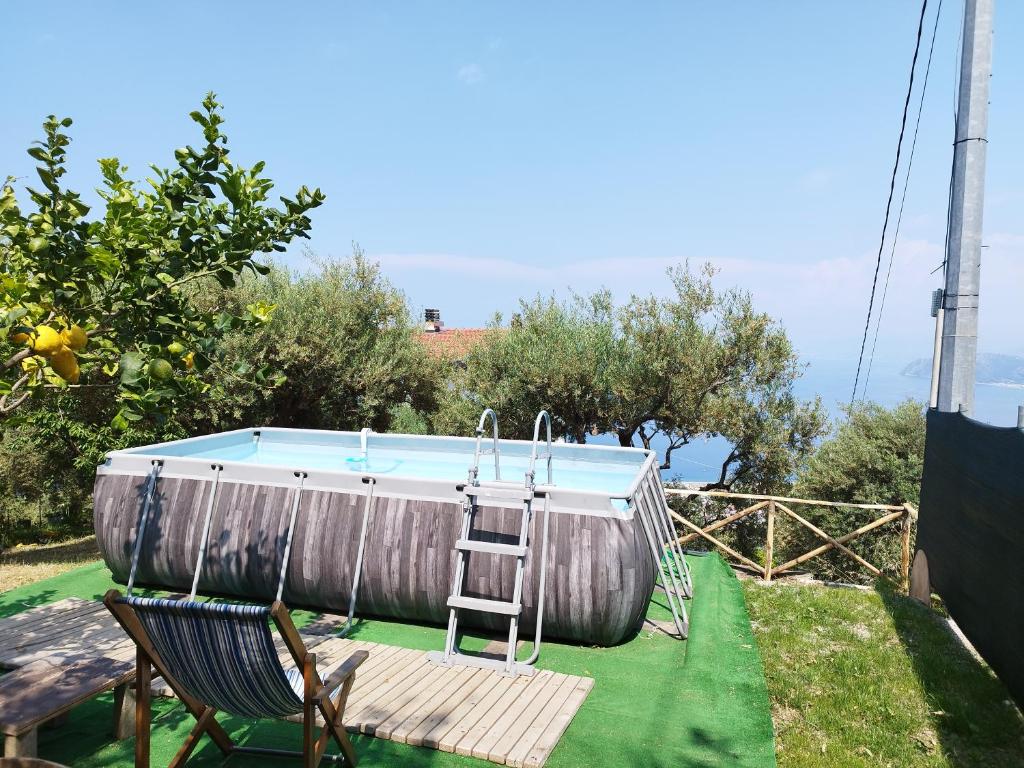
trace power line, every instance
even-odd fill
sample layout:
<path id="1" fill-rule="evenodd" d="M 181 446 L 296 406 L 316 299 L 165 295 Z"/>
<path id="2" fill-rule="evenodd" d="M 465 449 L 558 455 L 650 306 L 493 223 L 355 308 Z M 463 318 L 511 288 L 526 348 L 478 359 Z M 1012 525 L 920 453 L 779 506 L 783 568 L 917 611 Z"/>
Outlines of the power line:
<path id="1" fill-rule="evenodd" d="M 921 43 L 928 0 L 923 0 L 917 29 L 915 46 L 907 91 L 903 110 L 895 160 L 892 172 L 881 237 L 877 256 L 864 331 L 858 361 L 857 370 L 850 404 L 851 408 L 855 402 L 870 326 L 887 231 L 895 189 L 912 92 Z"/>
<path id="2" fill-rule="evenodd" d="M 862 392 L 862 399 L 866 398 L 878 339 L 888 291 L 894 260 L 895 251 L 901 226 L 903 212 L 908 190 L 924 103 L 927 90 L 938 26 L 942 10 L 942 0 L 939 0 L 935 16 L 926 66 L 917 111 L 915 125 L 900 204 L 892 241 L 886 276 L 876 322 L 874 335 Z"/>

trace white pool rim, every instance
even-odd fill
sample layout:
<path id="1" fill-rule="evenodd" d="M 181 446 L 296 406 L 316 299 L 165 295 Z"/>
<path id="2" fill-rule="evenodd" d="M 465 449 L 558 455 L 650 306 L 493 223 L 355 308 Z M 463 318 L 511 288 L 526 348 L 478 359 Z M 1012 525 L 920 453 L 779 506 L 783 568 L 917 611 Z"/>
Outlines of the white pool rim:
<path id="1" fill-rule="evenodd" d="M 217 467 L 221 467 L 220 481 L 268 486 L 295 487 L 300 473 L 305 475 L 302 485 L 303 489 L 364 495 L 368 478 L 374 479 L 374 494 L 399 499 L 462 503 L 465 479 L 438 479 L 369 472 L 343 471 L 277 464 L 262 464 L 183 455 L 178 452 L 199 444 L 232 444 L 271 435 L 277 441 L 317 445 L 310 437 L 359 447 L 360 433 L 271 427 L 242 429 L 109 452 L 96 474 L 147 476 L 157 461 L 161 463 L 160 476 L 170 478 L 212 479 Z M 642 459 L 628 488 L 619 494 L 557 486 L 557 471 L 552 485 L 537 483 L 535 491 L 547 497 L 551 512 L 610 517 L 629 520 L 633 517 L 633 495 L 657 458 L 656 452 L 644 449 L 602 445 L 557 443 L 552 446 L 553 455 L 585 460 L 588 455 Z M 370 440 L 381 443 L 402 440 L 428 441 L 457 446 L 471 455 L 476 438 L 372 433 Z M 532 441 L 501 439 L 501 451 L 521 456 L 530 452 Z M 492 506 L 519 507 L 515 502 L 499 502 Z M 543 479 L 543 468 L 538 461 L 537 480 Z M 491 458 L 484 455 L 481 464 Z"/>

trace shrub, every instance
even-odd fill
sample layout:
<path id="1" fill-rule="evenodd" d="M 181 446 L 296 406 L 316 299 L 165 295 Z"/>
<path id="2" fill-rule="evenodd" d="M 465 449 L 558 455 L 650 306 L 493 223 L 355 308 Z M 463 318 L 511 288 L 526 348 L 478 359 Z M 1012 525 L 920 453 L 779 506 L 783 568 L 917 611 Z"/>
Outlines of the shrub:
<path id="1" fill-rule="evenodd" d="M 29 404 L 20 411 L 16 421 L 6 424 L 0 432 L 0 548 L 19 543 L 40 543 L 92 532 L 92 491 L 96 468 L 107 451 L 187 436 L 175 422 L 140 422 L 125 429 L 114 429 L 109 423 L 118 406 L 103 390 L 85 390 L 75 395 L 63 394 L 43 402 Z"/>
<path id="2" fill-rule="evenodd" d="M 864 403 L 845 410 L 846 418 L 809 458 L 799 473 L 794 488 L 794 495 L 804 498 L 860 503 L 917 504 L 924 461 L 925 425 L 923 404 L 908 400 L 889 410 L 875 403 Z M 848 547 L 887 573 L 897 574 L 900 562 L 900 544 L 897 525 L 889 524 L 851 542 Z M 820 528 L 833 535 L 846 533 L 882 515 L 876 511 L 845 508 L 818 507 L 799 512 Z M 832 551 L 810 562 L 812 567 L 821 577 L 842 580 L 865 580 L 869 575 L 846 555 Z M 804 527 L 788 525 L 780 529 L 780 554 L 809 548 L 823 542 Z"/>

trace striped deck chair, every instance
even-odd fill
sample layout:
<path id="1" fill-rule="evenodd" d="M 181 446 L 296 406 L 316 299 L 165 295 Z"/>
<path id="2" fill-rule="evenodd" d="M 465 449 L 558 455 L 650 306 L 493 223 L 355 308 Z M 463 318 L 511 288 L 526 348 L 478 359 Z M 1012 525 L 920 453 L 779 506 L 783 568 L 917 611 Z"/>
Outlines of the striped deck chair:
<path id="1" fill-rule="evenodd" d="M 225 756 L 238 753 L 274 756 L 302 757 L 304 767 L 318 766 L 323 758 L 356 766 L 356 754 L 341 721 L 357 668 L 368 656 L 367 651 L 356 651 L 324 681 L 316 670 L 315 654 L 307 651 L 284 605 L 276 600 L 271 607 L 123 596 L 115 589 L 105 594 L 104 603 L 137 646 L 137 686 L 135 767 L 149 767 L 150 711 L 150 686 L 153 670 L 163 678 L 198 722 L 170 764 L 171 768 L 184 764 L 205 732 Z M 303 747 L 300 752 L 237 745 L 214 718 L 218 710 L 246 718 L 278 718 L 303 714 Z M 295 663 L 295 668 L 285 669 L 280 662 L 269 626 L 272 619 Z M 314 737 L 315 716 L 319 710 L 325 724 L 318 737 Z M 325 754 L 331 736 L 341 749 L 340 754 Z"/>

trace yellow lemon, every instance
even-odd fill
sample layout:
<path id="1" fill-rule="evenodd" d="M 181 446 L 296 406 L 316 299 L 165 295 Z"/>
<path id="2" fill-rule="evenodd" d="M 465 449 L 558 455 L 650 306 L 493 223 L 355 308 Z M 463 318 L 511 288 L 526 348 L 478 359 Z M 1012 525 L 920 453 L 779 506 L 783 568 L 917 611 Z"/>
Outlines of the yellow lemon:
<path id="1" fill-rule="evenodd" d="M 44 325 L 40 325 L 35 328 L 28 341 L 30 346 L 34 352 L 47 356 L 57 353 L 64 347 L 64 341 L 60 333 L 48 326 Z"/>
<path id="2" fill-rule="evenodd" d="M 86 347 L 88 341 L 88 337 L 83 329 L 79 326 L 75 324 L 61 333 L 63 344 L 72 350 L 80 350 Z"/>
<path id="3" fill-rule="evenodd" d="M 79 366 L 75 354 L 71 350 L 63 349 L 52 355 L 49 360 L 51 368 L 63 379 L 73 384 L 78 382 L 80 374 Z"/>

